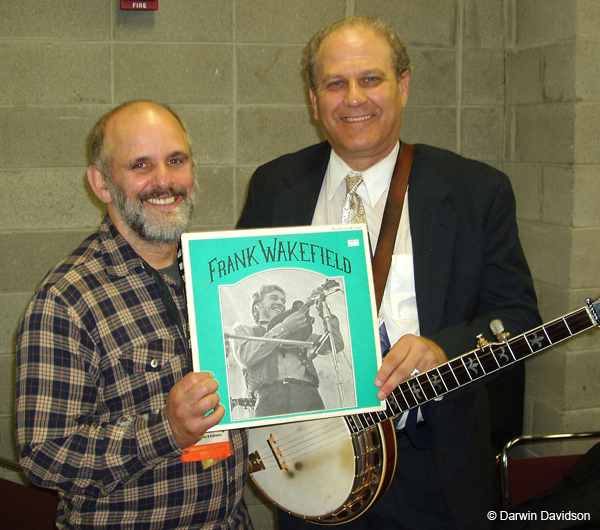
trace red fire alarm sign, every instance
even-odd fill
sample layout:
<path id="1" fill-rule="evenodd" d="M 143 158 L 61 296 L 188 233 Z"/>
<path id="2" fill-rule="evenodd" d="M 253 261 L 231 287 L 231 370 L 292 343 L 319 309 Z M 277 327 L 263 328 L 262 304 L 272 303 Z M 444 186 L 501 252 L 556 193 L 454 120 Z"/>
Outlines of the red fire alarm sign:
<path id="1" fill-rule="evenodd" d="M 139 1 L 125 0 L 121 0 L 121 10 L 158 10 L 158 0 L 147 0 Z"/>

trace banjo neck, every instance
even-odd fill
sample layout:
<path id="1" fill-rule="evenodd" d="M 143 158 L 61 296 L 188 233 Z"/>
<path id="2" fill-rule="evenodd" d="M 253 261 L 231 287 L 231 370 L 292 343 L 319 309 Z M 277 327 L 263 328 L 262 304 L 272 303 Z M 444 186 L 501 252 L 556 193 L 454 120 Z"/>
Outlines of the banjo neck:
<path id="1" fill-rule="evenodd" d="M 450 392 L 540 352 L 600 324 L 600 297 L 595 302 L 588 298 L 586 306 L 546 324 L 540 326 L 514 338 L 491 344 L 481 337 L 476 349 L 453 359 L 428 371 L 417 374 L 403 382 L 386 398 L 387 406 L 385 410 L 372 413 L 365 413 L 347 416 L 346 420 L 351 431 L 356 434 L 430 401 L 438 399 Z"/>

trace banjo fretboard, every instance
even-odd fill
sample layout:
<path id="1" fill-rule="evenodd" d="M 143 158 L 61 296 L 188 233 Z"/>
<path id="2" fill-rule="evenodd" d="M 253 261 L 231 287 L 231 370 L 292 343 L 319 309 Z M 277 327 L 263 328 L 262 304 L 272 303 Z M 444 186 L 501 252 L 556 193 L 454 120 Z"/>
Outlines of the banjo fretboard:
<path id="1" fill-rule="evenodd" d="M 416 375 L 400 384 L 386 400 L 387 408 L 381 412 L 359 414 L 345 417 L 351 431 L 355 434 L 427 402 L 435 399 L 514 363 L 518 362 L 600 324 L 600 298 L 594 302 L 588 299 L 587 306 L 509 340 L 505 342 L 489 343 L 428 371 Z"/>

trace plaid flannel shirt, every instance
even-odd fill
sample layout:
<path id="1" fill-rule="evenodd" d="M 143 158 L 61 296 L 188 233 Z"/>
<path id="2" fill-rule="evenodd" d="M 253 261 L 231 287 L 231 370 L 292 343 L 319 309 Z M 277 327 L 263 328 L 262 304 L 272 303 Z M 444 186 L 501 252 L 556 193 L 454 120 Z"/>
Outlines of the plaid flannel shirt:
<path id="1" fill-rule="evenodd" d="M 147 267 L 106 216 L 98 231 L 48 274 L 34 296 L 19 327 L 17 340 L 18 352 L 16 392 L 16 432 L 23 468 L 33 484 L 59 490 L 60 501 L 57 513 L 58 528 L 147 529 L 186 528 L 221 529 L 252 528 L 242 496 L 247 477 L 247 431 L 230 431 L 235 454 L 204 471 L 200 463 L 184 463 L 166 418 L 165 405 L 168 392 L 189 370 L 185 341 L 165 310 L 154 279 Z M 187 317 L 183 292 L 171 278 L 164 277 L 185 323 Z"/>

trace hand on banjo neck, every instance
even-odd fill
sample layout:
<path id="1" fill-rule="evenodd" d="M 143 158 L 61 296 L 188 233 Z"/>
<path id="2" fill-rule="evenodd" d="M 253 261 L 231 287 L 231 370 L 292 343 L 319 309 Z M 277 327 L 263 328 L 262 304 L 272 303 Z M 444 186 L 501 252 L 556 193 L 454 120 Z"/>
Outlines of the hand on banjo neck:
<path id="1" fill-rule="evenodd" d="M 512 338 L 502 329 L 492 329 L 499 341 L 491 344 L 479 334 L 476 349 L 420 373 L 401 383 L 387 398 L 387 410 L 375 413 L 365 413 L 300 422 L 276 424 L 249 429 L 249 442 L 251 478 L 268 499 L 288 513 L 314 523 L 326 525 L 336 525 L 353 520 L 366 510 L 384 494 L 393 476 L 396 463 L 394 427 L 391 420 L 398 415 L 424 403 L 435 399 L 531 356 L 594 327 L 600 326 L 600 300 L 588 299 L 586 306 L 560 318 Z M 415 366 L 428 355 L 417 355 L 411 346 L 403 359 Z M 391 378 L 401 377 L 401 361 L 394 368 L 382 387 L 386 387 Z"/>

